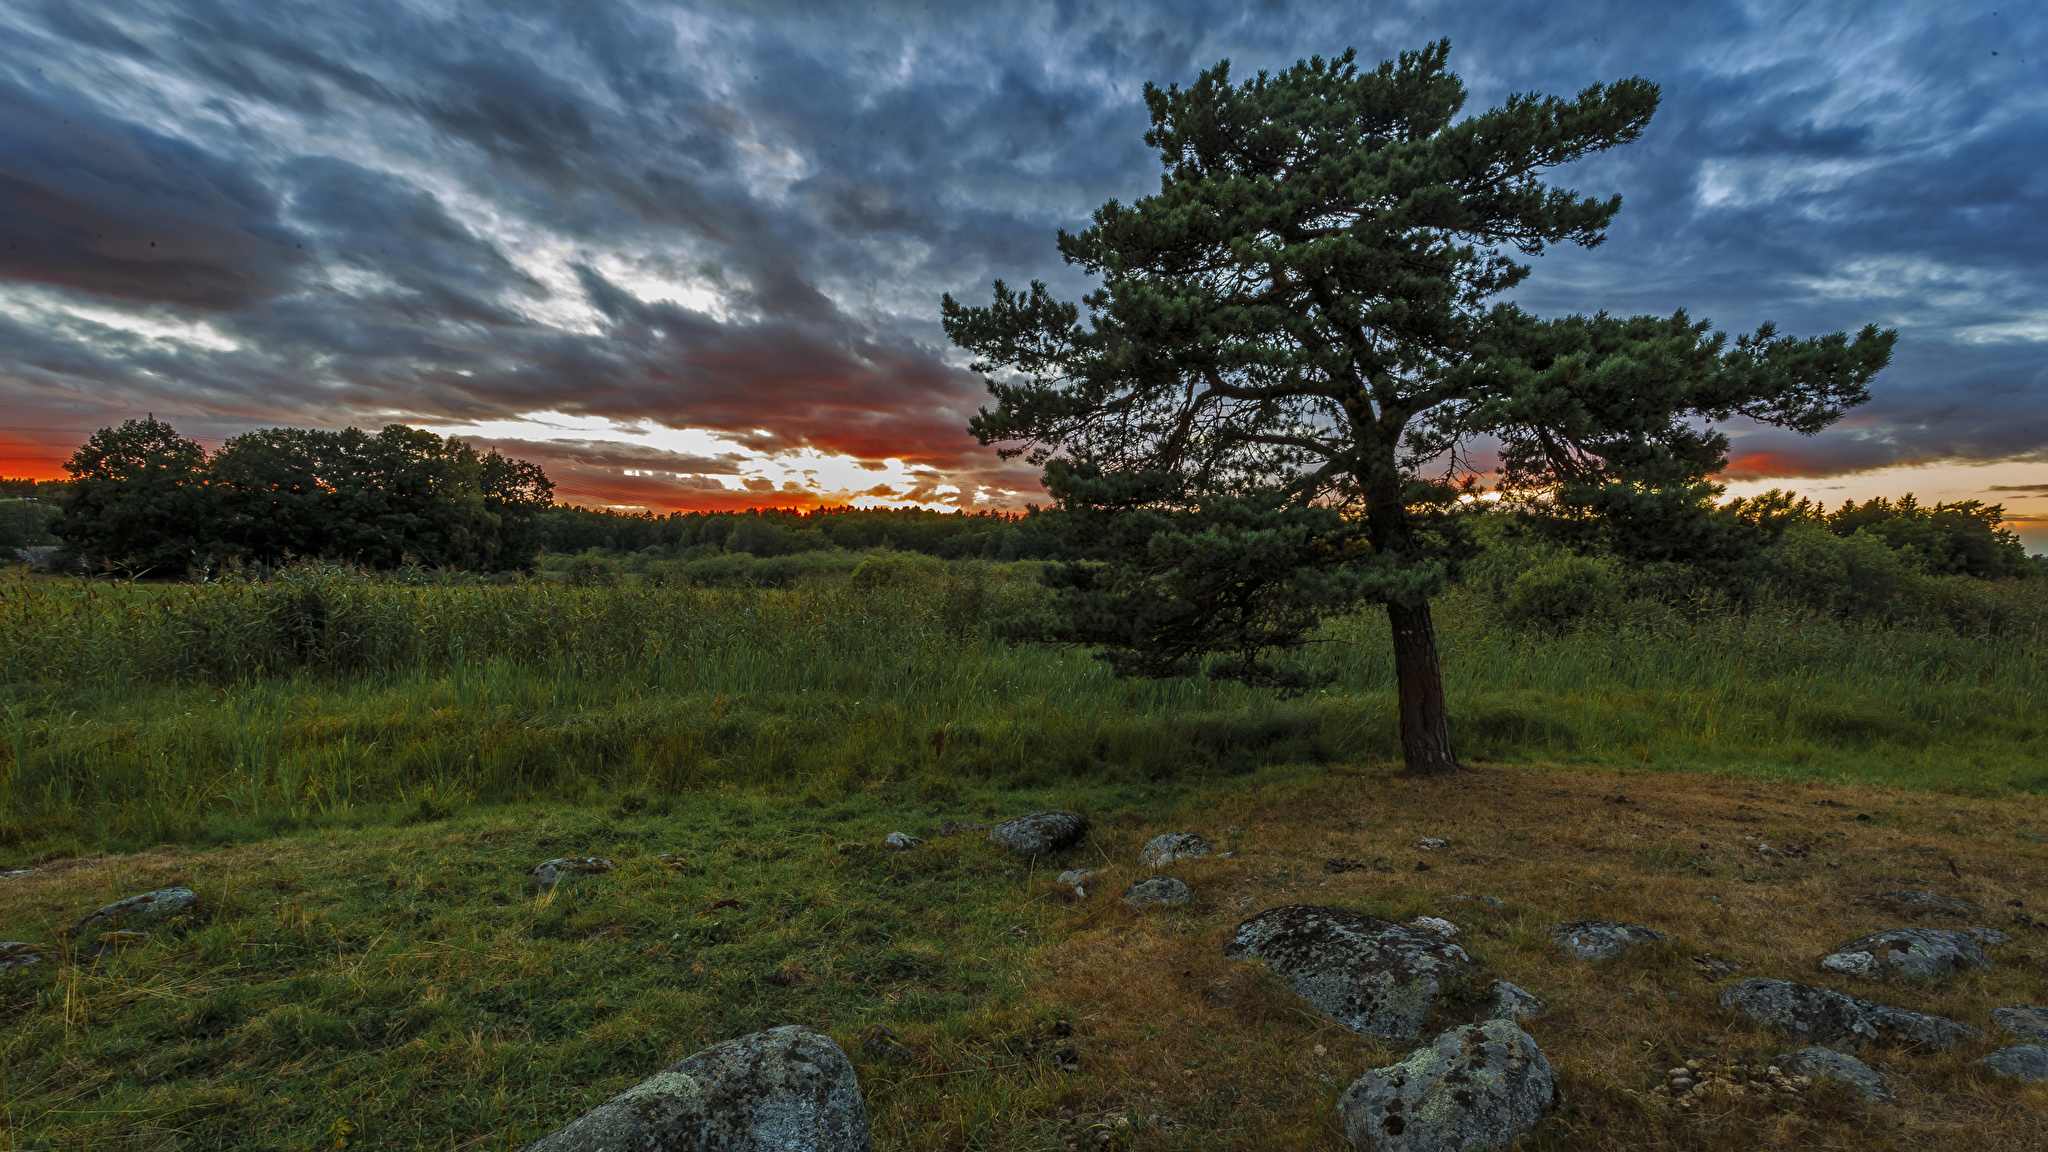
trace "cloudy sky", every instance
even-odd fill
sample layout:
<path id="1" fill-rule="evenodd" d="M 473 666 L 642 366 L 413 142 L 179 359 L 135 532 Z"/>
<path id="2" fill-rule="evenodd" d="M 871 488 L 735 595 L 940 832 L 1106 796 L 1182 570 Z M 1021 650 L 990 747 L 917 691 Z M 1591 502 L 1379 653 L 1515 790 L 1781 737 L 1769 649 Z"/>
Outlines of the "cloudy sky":
<path id="1" fill-rule="evenodd" d="M 1625 196 L 1607 246 L 1546 254 L 1516 299 L 1538 312 L 1690 310 L 1737 331 L 1773 319 L 1790 333 L 1895 325 L 1903 340 L 1871 403 L 1819 438 L 1742 428 L 1728 478 L 1737 492 L 1786 485 L 1833 499 L 1879 493 L 2003 500 L 2037 551 L 2048 537 L 2048 11 L 1967 3 L 1543 3 L 694 4 L 562 2 L 14 0 L 0 9 L 0 474 L 47 476 L 91 428 L 151 411 L 211 445 L 254 426 L 410 423 L 463 433 L 545 463 L 566 497 L 585 503 L 694 508 L 846 501 L 1016 508 L 1035 494 L 1035 475 L 975 445 L 963 426 L 984 395 L 936 325 L 941 292 L 984 300 L 991 277 L 1082 289 L 1051 244 L 1101 202 L 1156 191 L 1159 161 L 1143 145 L 1142 82 L 1184 81 L 1226 57 L 1240 75 L 1355 46 L 1368 62 L 1447 36 L 1476 110 L 1517 91 L 1574 92 L 1590 83 L 1639 74 L 1663 86 L 1664 104 L 1644 141 L 1561 174 L 1582 192 Z"/>

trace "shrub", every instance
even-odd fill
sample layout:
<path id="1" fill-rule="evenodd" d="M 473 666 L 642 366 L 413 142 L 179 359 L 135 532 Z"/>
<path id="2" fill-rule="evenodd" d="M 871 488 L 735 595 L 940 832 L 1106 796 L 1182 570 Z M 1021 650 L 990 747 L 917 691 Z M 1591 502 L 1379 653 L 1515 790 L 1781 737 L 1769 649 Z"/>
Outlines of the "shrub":
<path id="1" fill-rule="evenodd" d="M 885 551 L 867 555 L 852 571 L 852 582 L 857 587 L 867 589 L 920 583 L 943 575 L 946 570 L 945 562 L 920 553 Z"/>
<path id="2" fill-rule="evenodd" d="M 1621 583 L 1612 560 L 1575 556 L 1564 556 L 1546 562 L 1521 574 L 1508 586 L 1504 612 L 1511 623 L 1559 628 L 1583 617 L 1610 615 L 1622 594 Z"/>

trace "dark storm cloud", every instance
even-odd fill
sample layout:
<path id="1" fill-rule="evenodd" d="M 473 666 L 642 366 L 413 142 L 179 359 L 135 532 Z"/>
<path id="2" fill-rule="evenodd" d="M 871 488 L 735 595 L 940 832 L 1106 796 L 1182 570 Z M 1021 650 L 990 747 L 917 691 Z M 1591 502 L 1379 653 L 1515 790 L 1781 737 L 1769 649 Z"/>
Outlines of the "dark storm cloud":
<path id="1" fill-rule="evenodd" d="M 1643 142 L 1560 174 L 1585 192 L 1627 198 L 1607 246 L 1547 253 L 1517 298 L 1540 311 L 1691 311 L 1738 330 L 1772 318 L 1794 333 L 1895 324 L 1906 337 L 1872 404 L 1816 439 L 1738 428 L 1736 475 L 1798 475 L 1933 458 L 2025 456 L 2048 442 L 2047 168 L 2036 139 L 2048 83 L 2041 17 L 1812 3 L 1784 10 L 1723 4 L 1432 4 L 627 5 L 614 3 L 265 5 L 244 0 L 18 5 L 0 18 L 0 404 L 99 402 L 177 412 L 213 433 L 251 424 L 493 421 L 541 410 L 706 430 L 755 453 L 805 448 L 914 463 L 969 492 L 1030 484 L 963 432 L 982 393 L 936 330 L 939 292 L 981 298 L 991 277 L 1085 287 L 1052 251 L 1053 230 L 1082 226 L 1096 204 L 1156 191 L 1159 161 L 1143 147 L 1142 81 L 1183 81 L 1227 55 L 1239 76 L 1355 45 L 1367 63 L 1448 34 L 1477 110 L 1521 89 L 1563 92 L 1637 73 L 1663 84 L 1665 105 Z M 654 500 L 708 495 L 716 469 L 633 463 L 640 449 L 556 445 L 550 459 L 588 484 Z"/>

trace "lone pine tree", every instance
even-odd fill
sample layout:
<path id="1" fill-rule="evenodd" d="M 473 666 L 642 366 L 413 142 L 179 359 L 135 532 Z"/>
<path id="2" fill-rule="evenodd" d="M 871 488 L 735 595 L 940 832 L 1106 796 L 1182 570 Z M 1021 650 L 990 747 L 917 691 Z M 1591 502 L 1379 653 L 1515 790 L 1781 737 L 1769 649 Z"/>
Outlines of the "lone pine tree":
<path id="1" fill-rule="evenodd" d="M 1498 447 L 1500 484 L 1570 518 L 1626 517 L 1632 531 L 1657 532 L 1657 509 L 1694 505 L 1729 445 L 1711 423 L 1739 416 L 1812 434 L 1867 397 L 1866 384 L 1890 359 L 1893 331 L 1788 339 L 1768 325 L 1733 340 L 1686 315 L 1536 317 L 1499 298 L 1530 273 L 1508 253 L 1537 255 L 1553 242 L 1597 246 L 1621 203 L 1543 184 L 1543 171 L 1637 139 L 1658 105 L 1658 88 L 1638 77 L 1588 88 L 1573 99 L 1524 95 L 1459 121 L 1465 93 L 1440 42 L 1361 72 L 1352 51 L 1232 85 L 1226 60 L 1185 88 L 1146 86 L 1150 131 L 1166 169 L 1160 192 L 1130 205 L 1105 203 L 1084 232 L 1058 235 L 1061 255 L 1101 282 L 1079 305 L 1054 299 L 1041 282 L 1020 293 L 997 281 L 987 308 L 942 301 L 947 334 L 975 356 L 996 402 L 969 425 L 980 441 L 1040 465 L 1061 512 L 1081 519 L 1110 562 L 1053 567 L 1050 614 L 1023 630 L 1040 638 L 1098 646 L 1121 674 L 1222 676 L 1300 690 L 1316 679 L 1271 657 L 1299 649 L 1324 616 L 1382 602 L 1393 626 L 1403 755 L 1412 771 L 1456 768 L 1429 606 L 1455 561 L 1459 463 L 1476 439 Z"/>

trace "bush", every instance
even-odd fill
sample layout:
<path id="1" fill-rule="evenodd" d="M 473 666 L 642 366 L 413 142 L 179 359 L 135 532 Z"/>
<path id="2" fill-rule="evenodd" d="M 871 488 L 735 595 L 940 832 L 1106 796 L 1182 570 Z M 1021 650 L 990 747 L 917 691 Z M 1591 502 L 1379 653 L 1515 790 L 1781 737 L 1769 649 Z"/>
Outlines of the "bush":
<path id="1" fill-rule="evenodd" d="M 563 568 L 565 582 L 576 587 L 610 587 L 620 582 L 621 565 L 616 559 L 598 554 L 594 550 L 572 558 Z"/>
<path id="2" fill-rule="evenodd" d="M 946 570 L 946 562 L 919 553 L 887 551 L 869 554 L 852 570 L 852 583 L 862 589 L 916 584 L 942 576 Z"/>
<path id="3" fill-rule="evenodd" d="M 1521 574 L 1507 588 L 1505 612 L 1510 623 L 1558 628 L 1582 618 L 1610 615 L 1622 596 L 1622 583 L 1611 560 L 1566 555 L 1544 563 Z"/>

